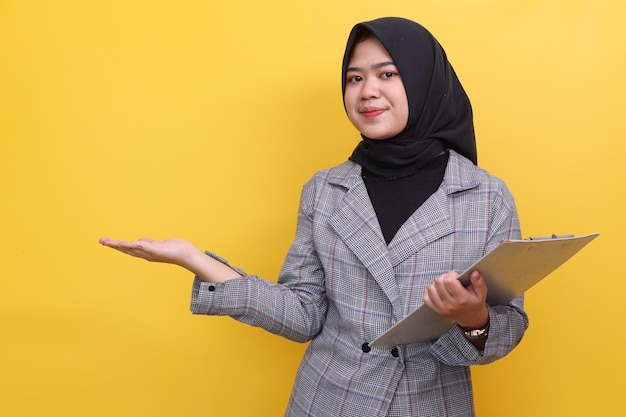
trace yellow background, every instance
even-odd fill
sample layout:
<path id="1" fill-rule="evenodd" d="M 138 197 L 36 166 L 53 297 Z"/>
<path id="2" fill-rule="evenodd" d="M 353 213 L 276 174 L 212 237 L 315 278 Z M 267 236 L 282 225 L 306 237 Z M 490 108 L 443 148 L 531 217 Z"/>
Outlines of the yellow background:
<path id="1" fill-rule="evenodd" d="M 386 15 L 401 15 L 424 23 L 442 42 L 474 105 L 480 164 L 506 181 L 517 199 L 524 236 L 601 231 L 603 236 L 526 295 L 532 325 L 519 348 L 497 364 L 473 368 L 478 416 L 626 416 L 622 399 L 626 372 L 625 281 L 622 262 L 624 227 L 626 52 L 625 5 L 619 1 L 380 1 L 324 0 L 312 2 L 273 1 L 0 0 L 0 257 L 0 416 L 281 416 L 304 347 L 226 318 L 192 316 L 188 310 L 191 276 L 183 270 L 127 257 L 98 245 L 97 238 L 182 237 L 225 256 L 234 264 L 274 280 L 293 236 L 300 186 L 317 170 L 343 162 L 360 138 L 344 115 L 340 92 L 340 62 L 348 32 L 354 23 Z"/>

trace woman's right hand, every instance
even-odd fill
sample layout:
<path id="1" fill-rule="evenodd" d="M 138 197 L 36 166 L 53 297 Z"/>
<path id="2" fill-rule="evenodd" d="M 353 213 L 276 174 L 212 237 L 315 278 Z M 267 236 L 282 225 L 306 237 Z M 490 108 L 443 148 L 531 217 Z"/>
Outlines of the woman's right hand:
<path id="1" fill-rule="evenodd" d="M 187 241 L 180 239 L 173 239 L 159 240 L 147 238 L 139 239 L 135 241 L 123 241 L 106 238 L 100 238 L 99 243 L 103 245 L 117 250 L 126 254 L 153 262 L 158 262 L 169 263 L 179 265 L 184 267 L 190 263 L 191 259 L 199 254 L 203 254 L 194 245 Z"/>
<path id="2" fill-rule="evenodd" d="M 201 280 L 209 282 L 222 282 L 243 276 L 229 266 L 218 261 L 206 255 L 189 242 L 181 239 L 173 239 L 159 240 L 147 238 L 139 239 L 135 241 L 123 241 L 106 238 L 100 238 L 98 243 L 117 250 L 126 254 L 153 262 L 157 262 L 168 263 L 178 265 L 188 270 L 198 276 Z"/>

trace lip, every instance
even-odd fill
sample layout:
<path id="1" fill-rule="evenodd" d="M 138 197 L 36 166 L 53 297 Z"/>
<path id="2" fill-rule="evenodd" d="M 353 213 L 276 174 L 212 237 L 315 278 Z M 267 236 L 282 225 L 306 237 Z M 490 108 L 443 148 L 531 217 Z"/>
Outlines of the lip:
<path id="1" fill-rule="evenodd" d="M 386 111 L 384 109 L 376 107 L 365 107 L 361 109 L 359 111 L 360 115 L 361 113 L 365 118 L 369 119 L 372 119 L 377 117 Z"/>

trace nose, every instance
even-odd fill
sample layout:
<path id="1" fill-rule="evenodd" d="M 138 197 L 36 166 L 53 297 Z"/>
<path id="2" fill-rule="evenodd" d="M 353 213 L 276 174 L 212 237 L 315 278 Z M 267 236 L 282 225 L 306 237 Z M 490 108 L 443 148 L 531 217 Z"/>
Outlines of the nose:
<path id="1" fill-rule="evenodd" d="M 377 77 L 366 77 L 363 81 L 362 85 L 361 94 L 361 100 L 368 100 L 374 98 L 379 98 L 380 94 L 379 82 Z"/>

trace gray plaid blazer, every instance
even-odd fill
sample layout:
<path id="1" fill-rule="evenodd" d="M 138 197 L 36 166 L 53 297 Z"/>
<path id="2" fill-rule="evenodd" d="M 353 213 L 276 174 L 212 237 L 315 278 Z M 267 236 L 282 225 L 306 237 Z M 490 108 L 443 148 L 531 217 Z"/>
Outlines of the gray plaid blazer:
<path id="1" fill-rule="evenodd" d="M 392 347 L 371 347 L 367 344 L 420 305 L 425 288 L 439 275 L 450 270 L 462 271 L 505 239 L 520 239 L 520 230 L 515 204 L 505 184 L 455 152 L 450 150 L 450 157 L 442 185 L 403 225 L 388 246 L 385 242 L 361 175 L 361 167 L 350 161 L 316 174 L 303 188 L 296 237 L 287 255 L 277 283 L 250 275 L 237 268 L 245 277 L 215 284 L 195 280 L 192 292 L 191 311 L 196 314 L 225 315 L 300 342 L 311 341 L 299 368 L 286 415 L 295 417 L 434 416 L 473 416 L 474 412 L 469 365 L 489 363 L 507 354 L 519 343 L 528 324 L 521 297 L 507 305 L 489 306 L 490 333 L 484 350 L 475 349 L 456 325 L 435 341 Z M 225 259 L 206 253 L 225 263 Z"/>

